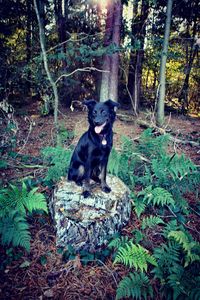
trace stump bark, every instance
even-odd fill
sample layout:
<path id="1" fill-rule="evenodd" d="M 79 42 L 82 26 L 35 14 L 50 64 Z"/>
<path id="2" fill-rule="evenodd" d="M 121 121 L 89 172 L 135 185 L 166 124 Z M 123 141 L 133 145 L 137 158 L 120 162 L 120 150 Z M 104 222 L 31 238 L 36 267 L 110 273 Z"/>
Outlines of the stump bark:
<path id="1" fill-rule="evenodd" d="M 128 188 L 118 177 L 108 175 L 107 178 L 107 182 L 113 191 L 107 194 L 103 192 L 97 184 L 92 184 L 92 195 L 88 198 L 85 199 L 81 194 L 83 189 L 73 182 L 69 182 L 65 179 L 60 182 L 55 190 L 50 203 L 50 208 L 56 229 L 56 233 L 57 245 L 60 246 L 66 247 L 70 244 L 76 251 L 85 250 L 91 252 L 97 251 L 102 245 L 106 244 L 109 238 L 119 231 L 129 220 L 131 211 L 131 205 L 129 196 L 130 192 Z"/>

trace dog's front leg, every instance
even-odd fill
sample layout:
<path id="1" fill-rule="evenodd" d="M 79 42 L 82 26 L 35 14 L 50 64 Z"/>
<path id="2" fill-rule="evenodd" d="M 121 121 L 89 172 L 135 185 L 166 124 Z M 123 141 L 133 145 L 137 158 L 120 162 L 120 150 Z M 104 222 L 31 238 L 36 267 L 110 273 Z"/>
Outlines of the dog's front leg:
<path id="1" fill-rule="evenodd" d="M 89 179 L 84 179 L 83 184 L 83 191 L 82 195 L 85 197 L 83 198 L 87 198 L 91 195 L 90 190 L 91 192 L 90 185 L 90 179 L 88 178 Z"/>
<path id="2" fill-rule="evenodd" d="M 100 176 L 101 180 L 101 188 L 104 192 L 108 193 L 111 192 L 111 188 L 107 185 L 106 180 L 107 166 L 108 160 L 106 160 L 103 164 L 102 162 L 101 168 L 101 172 Z"/>
<path id="3" fill-rule="evenodd" d="M 85 171 L 83 183 L 83 190 L 82 194 L 84 197 L 85 198 L 89 197 L 91 195 L 90 191 L 91 193 L 90 181 L 91 171 L 91 167 L 92 166 L 88 165 L 85 167 Z"/>

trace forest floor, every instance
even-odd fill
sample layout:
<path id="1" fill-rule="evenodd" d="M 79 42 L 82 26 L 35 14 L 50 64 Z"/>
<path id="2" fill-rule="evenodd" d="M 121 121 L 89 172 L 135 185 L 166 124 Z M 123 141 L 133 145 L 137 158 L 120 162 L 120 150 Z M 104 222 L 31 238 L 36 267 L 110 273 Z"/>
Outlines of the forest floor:
<path id="1" fill-rule="evenodd" d="M 86 300 L 105 299 L 115 299 L 117 285 L 122 277 L 127 273 L 126 269 L 118 265 L 113 266 L 111 257 L 104 261 L 96 260 L 85 266 L 78 255 L 74 260 L 64 262 L 62 255 L 58 252 L 53 224 L 49 216 L 34 215 L 31 219 L 31 231 L 32 237 L 30 253 L 23 253 L 22 257 L 13 260 L 11 264 L 8 264 L 4 270 L 0 272 L 0 299 L 37 299 L 41 300 L 46 299 L 65 299 L 69 300 L 74 299 Z M 33 105 L 31 109 L 16 112 L 14 118 L 18 125 L 17 136 L 16 152 L 33 157 L 39 156 L 42 148 L 52 145 L 53 141 L 53 116 L 42 117 L 38 114 L 37 107 Z M 172 130 L 174 136 L 186 140 L 191 140 L 195 141 L 200 140 L 200 123 L 199 119 L 180 116 L 176 115 L 172 115 L 166 122 L 168 124 L 167 128 Z M 115 148 L 120 148 L 121 140 L 121 136 L 125 135 L 136 140 L 144 129 L 138 125 L 136 118 L 132 116 L 130 112 L 120 110 L 116 121 L 114 125 L 114 142 Z M 72 142 L 75 144 L 80 136 L 87 128 L 87 113 L 82 111 L 73 111 L 62 109 L 60 116 L 60 120 L 68 131 L 75 131 L 75 137 Z M 17 157 L 12 163 L 9 168 L 5 169 L 1 174 L 4 184 L 19 180 L 23 177 L 32 176 L 41 177 L 45 175 L 41 169 L 18 168 Z M 176 143 L 174 146 L 178 152 L 182 151 L 192 159 L 196 164 L 200 165 L 200 160 L 199 149 L 189 144 L 182 144 Z M 129 224 L 122 230 L 127 233 L 138 226 L 133 215 Z M 194 216 L 194 221 L 190 224 L 196 228 L 200 228 L 200 222 L 198 217 Z M 141 115 L 140 118 L 149 122 L 150 117 L 150 113 L 146 112 Z M 1 248 L 0 254 L 3 259 L 4 252 Z M 49 190 L 42 189 L 39 191 L 45 191 L 50 194 Z M 124 115 L 128 116 L 124 121 Z"/>

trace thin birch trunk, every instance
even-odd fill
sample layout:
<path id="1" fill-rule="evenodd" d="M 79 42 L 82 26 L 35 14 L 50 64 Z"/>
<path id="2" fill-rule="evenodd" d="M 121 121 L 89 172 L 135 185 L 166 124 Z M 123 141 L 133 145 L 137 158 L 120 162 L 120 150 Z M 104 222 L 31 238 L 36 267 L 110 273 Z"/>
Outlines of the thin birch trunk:
<path id="1" fill-rule="evenodd" d="M 158 126 L 162 126 L 164 122 L 164 107 L 165 103 L 166 87 L 166 65 L 168 48 L 170 31 L 171 20 L 172 8 L 173 0 L 168 0 L 167 5 L 167 16 L 165 25 L 165 29 L 163 47 L 161 59 L 160 69 L 159 78 L 159 97 L 157 105 L 157 109 L 156 120 Z"/>
<path id="2" fill-rule="evenodd" d="M 39 13 L 37 4 L 36 0 L 34 0 L 34 6 L 38 22 L 39 30 L 39 36 L 42 53 L 43 60 L 44 66 L 47 76 L 48 79 L 52 87 L 54 96 L 54 122 L 56 130 L 56 134 L 58 130 L 58 93 L 56 84 L 53 79 L 49 70 L 47 56 L 45 46 L 45 40 L 44 29 L 42 26 Z"/>
<path id="3" fill-rule="evenodd" d="M 118 82 L 119 62 L 119 52 L 114 52 L 111 58 L 110 73 L 110 77 L 109 82 L 110 80 L 109 89 L 109 96 L 108 98 L 114 101 L 118 101 Z M 121 24 L 122 12 L 122 8 L 121 1 L 119 1 L 114 4 L 114 15 L 113 30 L 112 43 L 116 44 L 114 45 L 118 47 L 119 47 L 120 41 L 120 32 Z"/>

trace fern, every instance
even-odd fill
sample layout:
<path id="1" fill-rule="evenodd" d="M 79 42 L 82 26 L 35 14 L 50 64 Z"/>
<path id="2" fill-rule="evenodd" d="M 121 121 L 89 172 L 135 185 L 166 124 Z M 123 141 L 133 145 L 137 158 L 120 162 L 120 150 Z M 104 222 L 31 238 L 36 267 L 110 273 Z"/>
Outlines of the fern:
<path id="1" fill-rule="evenodd" d="M 11 243 L 14 247 L 16 247 L 20 246 L 24 248 L 28 251 L 30 251 L 30 239 L 31 239 L 27 222 L 24 216 L 20 215 L 17 211 L 13 210 L 3 217 L 0 218 L 0 227 L 1 241 L 2 245 L 7 245 L 8 247 Z"/>
<path id="2" fill-rule="evenodd" d="M 148 296 L 153 297 L 153 290 L 150 284 L 150 282 L 147 276 L 143 273 L 129 273 L 129 275 L 123 278 L 119 284 L 117 291 L 116 299 L 121 299 L 127 297 L 131 297 L 131 299 L 143 299 L 141 298 L 147 299 Z"/>
<path id="3" fill-rule="evenodd" d="M 137 271 L 139 268 L 142 272 L 143 270 L 147 271 L 147 264 L 149 263 L 155 266 L 157 265 L 155 258 L 149 254 L 148 250 L 139 245 L 140 244 L 136 245 L 131 241 L 122 246 L 118 249 L 114 263 L 115 264 L 120 262 L 127 266 L 131 268 L 134 267 Z"/>
<path id="4" fill-rule="evenodd" d="M 152 203 L 154 206 L 157 205 L 159 206 L 170 205 L 174 206 L 175 204 L 172 194 L 170 193 L 166 190 L 160 187 L 154 188 L 151 185 L 144 189 L 144 190 L 138 193 L 138 196 L 143 196 L 143 201 L 147 203 L 148 204 Z"/>
<path id="5" fill-rule="evenodd" d="M 182 194 L 188 190 L 188 184 L 191 187 L 199 185 L 200 180 L 200 176 L 198 176 L 199 173 L 195 164 L 183 154 L 180 156 L 176 155 L 173 157 L 171 157 L 166 153 L 159 158 L 157 157 L 153 159 L 151 163 L 152 173 L 156 176 L 157 184 L 170 189 L 171 191 L 176 190 L 178 185 L 180 193 Z"/>
<path id="6" fill-rule="evenodd" d="M 178 267 L 174 267 L 171 269 L 172 273 L 167 277 L 168 284 L 171 288 L 173 291 L 173 300 L 176 300 L 181 295 L 183 296 L 184 294 L 187 298 L 188 296 L 188 294 L 185 289 L 184 285 L 182 281 L 183 281 L 182 279 L 184 275 L 184 268 L 180 266 Z"/>
<path id="7" fill-rule="evenodd" d="M 141 134 L 139 141 L 139 144 L 137 148 L 140 153 L 143 154 L 149 158 L 154 158 L 154 157 L 158 158 L 162 156 L 162 155 L 166 153 L 166 149 L 169 143 L 169 136 L 167 135 L 162 135 L 155 137 L 153 133 L 153 129 L 149 129 L 151 128 L 147 129 Z"/>
<path id="8" fill-rule="evenodd" d="M 195 253 L 196 251 L 200 253 L 200 244 L 192 240 L 192 236 L 190 239 L 189 237 L 185 232 L 181 231 L 171 231 L 168 235 L 169 238 L 173 238 L 178 244 L 182 246 L 183 250 L 186 252 L 185 263 L 185 267 L 186 267 L 191 263 L 195 261 L 200 261 L 200 255 L 197 253 Z"/>
<path id="9" fill-rule="evenodd" d="M 165 224 L 163 220 L 159 217 L 151 215 L 148 217 L 143 218 L 142 223 L 142 229 L 146 229 L 148 227 L 154 227 L 159 224 Z"/>
<path id="10" fill-rule="evenodd" d="M 170 271 L 173 266 L 179 266 L 180 262 L 180 247 L 174 243 L 171 243 L 171 242 L 167 244 L 162 244 L 161 247 L 157 248 L 154 249 L 154 253 L 153 254 L 157 261 L 157 265 L 153 270 L 152 272 L 155 274 L 155 278 L 160 278 L 158 279 L 163 280 L 166 276 L 170 274 Z"/>
<path id="11" fill-rule="evenodd" d="M 118 175 L 119 171 L 120 159 L 121 157 L 119 153 L 113 148 L 111 152 L 109 157 L 108 168 L 108 172 L 114 175 Z"/>
<path id="12" fill-rule="evenodd" d="M 198 285 L 195 287 L 194 287 L 189 296 L 189 299 L 192 300 L 199 300 L 200 298 L 200 281 L 199 279 Z M 200 277 L 199 278 L 200 280 Z"/>
<path id="13" fill-rule="evenodd" d="M 145 237 L 144 233 L 140 230 L 138 229 L 134 229 L 132 232 L 133 235 L 134 233 L 134 240 L 136 244 L 140 243 L 144 238 Z"/>
<path id="14" fill-rule="evenodd" d="M 129 238 L 126 236 L 120 236 L 122 237 L 118 237 L 114 239 L 109 242 L 108 247 L 108 248 L 112 249 L 111 248 L 119 249 L 122 245 L 123 246 L 127 243 L 129 242 Z"/>
<path id="15" fill-rule="evenodd" d="M 60 178 L 61 176 L 65 176 L 69 165 L 72 152 L 71 150 L 67 150 L 59 146 L 57 147 L 47 147 L 43 149 L 42 153 L 44 160 L 44 161 L 49 163 L 49 168 L 46 176 L 45 179 L 47 182 L 57 182 Z"/>
<path id="16" fill-rule="evenodd" d="M 141 214 L 145 211 L 146 205 L 141 199 L 137 198 L 133 200 L 133 202 L 134 210 L 138 218 L 139 218 Z"/>
<path id="17" fill-rule="evenodd" d="M 9 211 L 13 209 L 15 209 L 20 212 L 24 214 L 26 210 L 32 213 L 35 210 L 42 210 L 46 212 L 48 212 L 47 206 L 45 198 L 43 194 L 37 192 L 38 188 L 35 188 L 28 192 L 26 184 L 23 181 L 21 188 L 16 187 L 18 186 L 11 185 L 6 189 L 2 189 L 0 196 L 0 215 L 3 215 Z"/>
<path id="18" fill-rule="evenodd" d="M 174 219 L 170 221 L 166 224 L 164 230 L 163 228 L 163 233 L 162 233 L 165 238 L 167 238 L 168 235 L 170 231 L 172 231 L 180 229 L 180 224 L 179 226 L 176 219 Z"/>
<path id="19" fill-rule="evenodd" d="M 197 170 L 197 168 L 192 161 L 183 154 L 181 156 L 175 155 L 173 159 L 170 161 L 168 170 L 169 170 L 171 175 L 174 180 L 177 179 L 180 181 L 183 180 L 184 177 L 189 175 L 193 173 L 193 172 Z"/>

